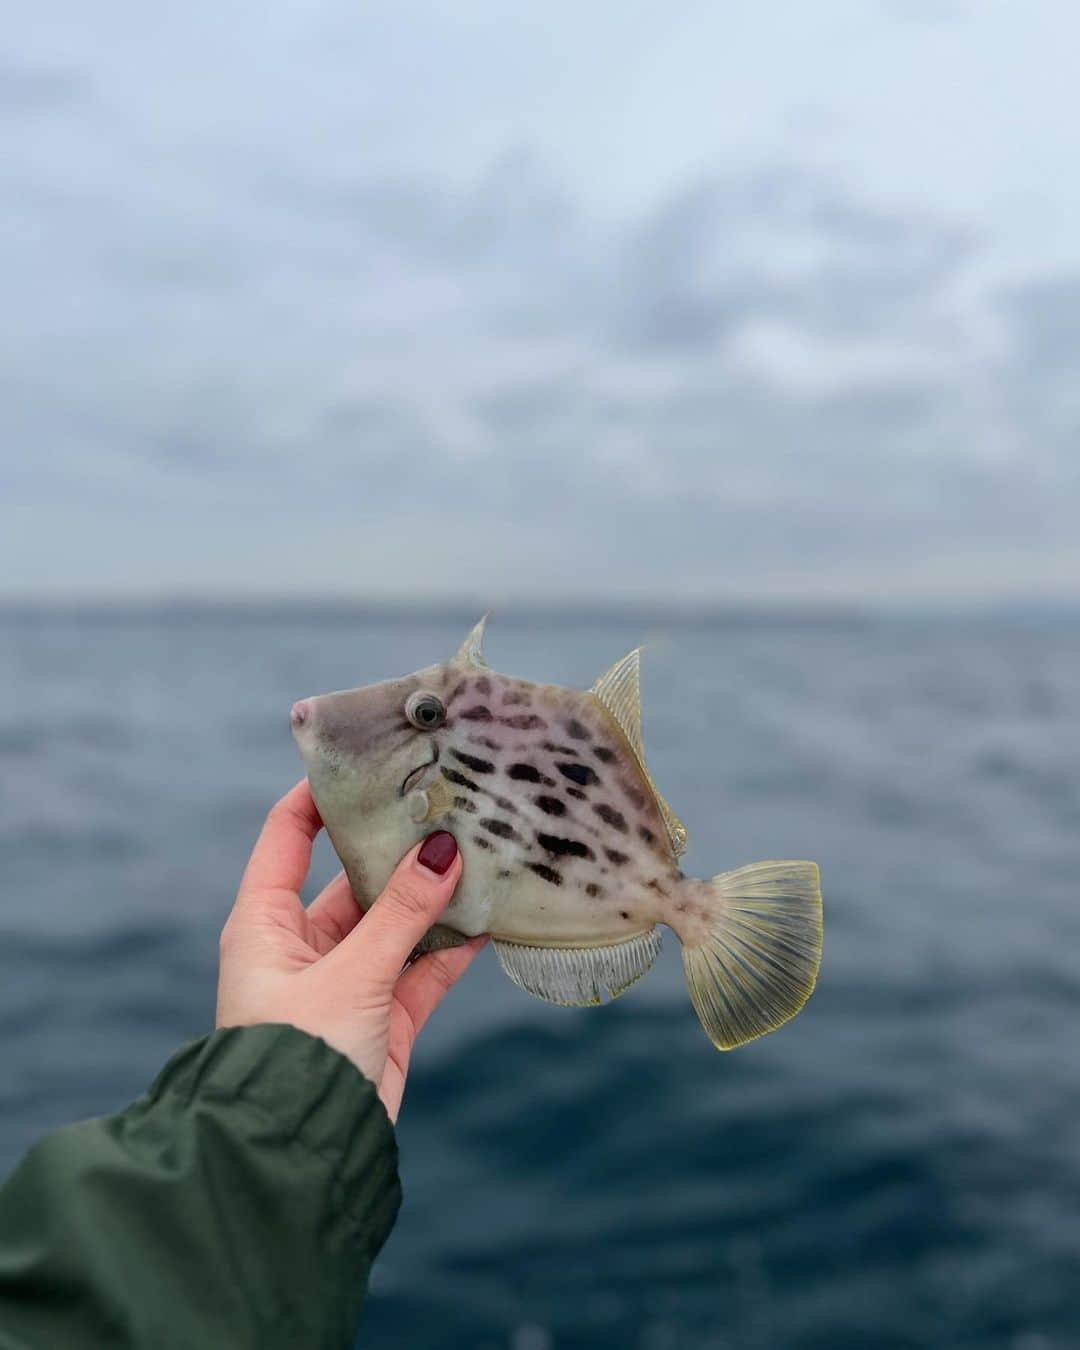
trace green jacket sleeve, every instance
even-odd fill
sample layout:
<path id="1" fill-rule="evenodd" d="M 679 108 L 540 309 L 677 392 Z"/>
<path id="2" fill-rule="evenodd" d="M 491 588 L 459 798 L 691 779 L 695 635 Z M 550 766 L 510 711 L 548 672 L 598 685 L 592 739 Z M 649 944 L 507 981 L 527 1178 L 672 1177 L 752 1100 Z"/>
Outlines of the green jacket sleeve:
<path id="1" fill-rule="evenodd" d="M 389 1233 L 400 1202 L 394 1132 L 371 1083 L 326 1043 L 285 1025 L 222 1029 L 179 1050 L 142 1098 L 120 1113 L 64 1128 L 36 1143 L 0 1191 L 0 1350 L 125 1350 L 129 1347 L 222 1347 L 230 1350 L 351 1346 L 372 1261 Z"/>

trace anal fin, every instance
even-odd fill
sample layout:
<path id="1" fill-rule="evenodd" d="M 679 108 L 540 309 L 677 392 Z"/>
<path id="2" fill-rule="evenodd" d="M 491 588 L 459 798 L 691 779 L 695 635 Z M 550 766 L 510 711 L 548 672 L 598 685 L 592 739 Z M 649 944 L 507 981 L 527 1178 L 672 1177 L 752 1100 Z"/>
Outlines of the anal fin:
<path id="1" fill-rule="evenodd" d="M 602 993 L 617 997 L 644 975 L 652 965 L 661 948 L 660 931 L 655 927 L 626 940 L 605 946 L 582 948 L 530 946 L 493 938 L 493 946 L 504 971 L 514 983 L 536 998 L 563 1006 L 595 1005 L 601 1002 Z"/>

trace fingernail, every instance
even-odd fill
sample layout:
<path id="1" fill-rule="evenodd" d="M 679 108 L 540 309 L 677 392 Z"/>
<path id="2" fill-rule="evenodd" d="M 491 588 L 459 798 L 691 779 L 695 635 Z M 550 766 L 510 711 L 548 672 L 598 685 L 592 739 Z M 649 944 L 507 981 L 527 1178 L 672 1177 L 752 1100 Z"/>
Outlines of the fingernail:
<path id="1" fill-rule="evenodd" d="M 453 863 L 459 849 L 454 837 L 449 831 L 442 830 L 431 833 L 424 841 L 417 855 L 417 863 L 439 876 L 445 875 Z"/>

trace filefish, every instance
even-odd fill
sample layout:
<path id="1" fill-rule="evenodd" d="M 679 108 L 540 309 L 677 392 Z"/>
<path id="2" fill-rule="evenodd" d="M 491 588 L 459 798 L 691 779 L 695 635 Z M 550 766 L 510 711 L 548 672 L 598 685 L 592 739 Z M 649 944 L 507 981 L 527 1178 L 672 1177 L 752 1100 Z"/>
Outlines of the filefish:
<path id="1" fill-rule="evenodd" d="M 483 619 L 452 659 L 395 680 L 300 700 L 292 707 L 291 722 L 319 812 L 360 907 L 372 904 L 402 855 L 435 827 L 454 832 L 465 864 L 454 897 L 418 951 L 454 945 L 487 932 L 506 975 L 529 994 L 557 1005 L 589 1005 L 620 995 L 648 971 L 660 950 L 661 925 L 679 937 L 690 999 L 707 1034 L 719 1049 L 731 1049 L 780 1026 L 800 1010 L 814 988 L 820 960 L 822 909 L 818 867 L 809 861 L 764 861 L 699 880 L 682 874 L 678 861 L 686 846 L 686 831 L 658 790 L 646 766 L 640 728 L 639 648 L 622 657 L 587 692 L 510 677 L 488 668 L 482 652 Z"/>

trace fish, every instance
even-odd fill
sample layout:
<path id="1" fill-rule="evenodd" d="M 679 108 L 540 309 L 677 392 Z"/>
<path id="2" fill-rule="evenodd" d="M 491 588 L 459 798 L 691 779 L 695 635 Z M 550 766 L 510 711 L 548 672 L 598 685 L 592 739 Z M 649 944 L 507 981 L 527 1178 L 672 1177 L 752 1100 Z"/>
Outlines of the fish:
<path id="1" fill-rule="evenodd" d="M 448 829 L 456 838 L 465 865 L 453 898 L 416 952 L 451 946 L 488 933 L 505 975 L 533 997 L 558 1005 L 592 1005 L 621 995 L 650 969 L 661 948 L 662 926 L 679 938 L 689 998 L 708 1037 L 719 1050 L 733 1049 L 781 1026 L 803 1008 L 817 981 L 822 942 L 822 901 L 818 866 L 810 861 L 760 861 L 702 879 L 684 875 L 679 864 L 688 836 L 647 769 L 640 727 L 640 647 L 616 662 L 586 691 L 496 673 L 483 657 L 485 615 L 451 659 L 378 684 L 301 699 L 291 709 L 291 727 L 307 771 L 312 796 L 360 908 L 371 905 L 403 854 L 434 828 Z"/>

